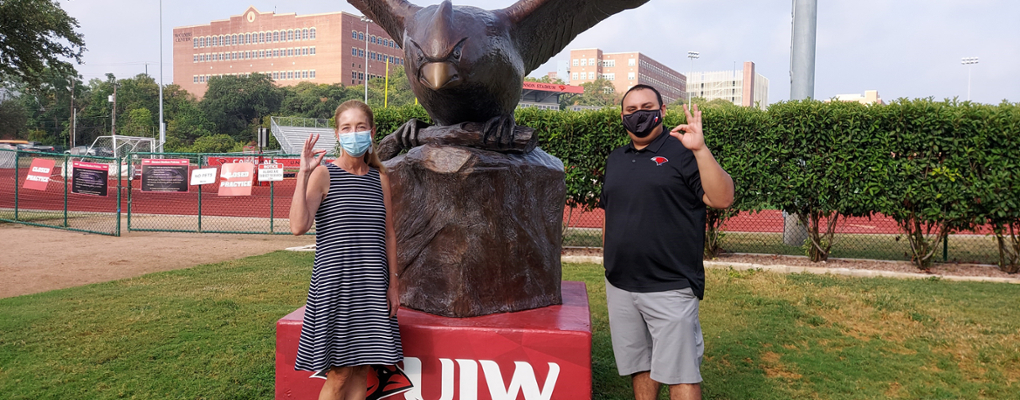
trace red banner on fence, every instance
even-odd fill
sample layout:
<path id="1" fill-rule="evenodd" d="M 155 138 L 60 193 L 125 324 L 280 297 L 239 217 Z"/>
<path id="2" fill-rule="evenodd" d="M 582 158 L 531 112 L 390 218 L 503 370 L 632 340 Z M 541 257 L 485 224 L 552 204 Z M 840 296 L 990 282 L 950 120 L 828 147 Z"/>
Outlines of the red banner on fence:
<path id="1" fill-rule="evenodd" d="M 257 163 L 259 156 L 245 156 L 227 157 L 211 157 L 207 158 L 207 165 L 212 166 L 217 166 L 234 163 Z M 286 169 L 298 169 L 300 166 L 300 158 L 276 158 L 264 157 L 265 162 L 275 162 L 276 164 L 280 164 Z M 324 162 L 331 162 L 335 159 L 327 158 Z"/>
<path id="2" fill-rule="evenodd" d="M 28 174 L 24 183 L 23 188 L 27 189 L 40 190 L 45 191 L 54 167 L 55 161 L 51 159 L 43 159 L 37 158 L 32 161 Z"/>
<path id="3" fill-rule="evenodd" d="M 251 195 L 254 175 L 254 164 L 245 162 L 239 163 L 223 164 L 221 168 L 221 172 L 220 176 L 221 180 L 218 193 L 219 196 L 247 196 Z"/>

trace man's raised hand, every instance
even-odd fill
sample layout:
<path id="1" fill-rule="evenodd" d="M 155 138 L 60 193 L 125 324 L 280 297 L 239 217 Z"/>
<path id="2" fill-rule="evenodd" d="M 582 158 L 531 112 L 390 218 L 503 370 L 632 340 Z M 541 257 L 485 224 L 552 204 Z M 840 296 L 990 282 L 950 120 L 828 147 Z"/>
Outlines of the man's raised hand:
<path id="1" fill-rule="evenodd" d="M 702 113 L 696 104 L 693 105 L 693 115 L 686 104 L 683 106 L 686 117 L 686 124 L 682 124 L 674 128 L 670 131 L 670 135 L 675 137 L 680 140 L 684 147 L 692 151 L 697 151 L 705 148 L 705 142 L 702 127 Z"/>

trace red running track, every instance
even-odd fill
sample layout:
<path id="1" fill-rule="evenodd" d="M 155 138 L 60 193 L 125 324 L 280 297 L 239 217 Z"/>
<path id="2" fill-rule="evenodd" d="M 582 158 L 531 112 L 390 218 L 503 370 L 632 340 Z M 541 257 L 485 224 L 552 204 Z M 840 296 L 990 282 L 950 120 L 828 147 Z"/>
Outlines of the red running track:
<path id="1" fill-rule="evenodd" d="M 203 185 L 201 189 L 202 215 L 264 218 L 268 218 L 272 208 L 274 218 L 288 218 L 291 199 L 296 180 L 286 179 L 271 186 L 254 186 L 250 197 L 218 197 L 218 184 Z M 198 186 L 191 186 L 191 191 L 187 193 L 144 192 L 140 190 L 140 179 L 131 181 L 131 211 L 138 214 L 197 215 L 199 206 Z M 45 192 L 20 188 L 18 196 L 18 206 L 22 209 L 63 210 L 64 182 L 57 167 Z M 723 231 L 782 233 L 784 224 L 781 211 L 775 210 L 766 210 L 758 213 L 743 212 L 727 221 L 723 226 Z M 878 214 L 871 217 L 852 217 L 841 220 L 836 229 L 838 234 L 899 234 L 900 229 L 893 219 L 884 215 Z M 106 197 L 70 193 L 68 182 L 68 210 L 90 212 L 117 212 L 116 180 L 111 180 Z M 563 218 L 572 227 L 601 229 L 604 217 L 604 210 L 583 211 L 576 208 L 572 214 L 566 208 Z M 15 178 L 13 169 L 0 169 L 0 208 L 14 208 Z M 124 180 L 121 206 L 122 212 L 127 212 L 128 202 L 128 182 Z M 992 229 L 985 226 L 972 231 L 959 232 L 966 234 L 990 234 Z M 24 168 L 17 184 L 22 187 L 26 178 Z"/>

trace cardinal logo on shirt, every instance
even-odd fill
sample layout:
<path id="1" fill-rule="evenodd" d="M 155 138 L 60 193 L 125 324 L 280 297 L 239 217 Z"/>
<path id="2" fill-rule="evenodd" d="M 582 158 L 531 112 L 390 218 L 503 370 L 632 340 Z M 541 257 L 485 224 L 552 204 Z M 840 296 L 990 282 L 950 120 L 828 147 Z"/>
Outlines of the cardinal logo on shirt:
<path id="1" fill-rule="evenodd" d="M 656 162 L 657 166 L 660 166 L 669 161 L 668 160 L 668 159 L 664 157 L 658 156 L 650 158 L 652 161 Z"/>

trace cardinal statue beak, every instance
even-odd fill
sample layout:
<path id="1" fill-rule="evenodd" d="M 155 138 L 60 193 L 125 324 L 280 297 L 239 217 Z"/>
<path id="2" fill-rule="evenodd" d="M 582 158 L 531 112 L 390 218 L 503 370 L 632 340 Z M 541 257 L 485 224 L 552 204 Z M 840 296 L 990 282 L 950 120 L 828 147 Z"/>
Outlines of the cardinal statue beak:
<path id="1" fill-rule="evenodd" d="M 459 81 L 456 68 L 451 62 L 430 62 L 423 65 L 420 70 L 421 79 L 428 88 L 435 91 Z"/>

